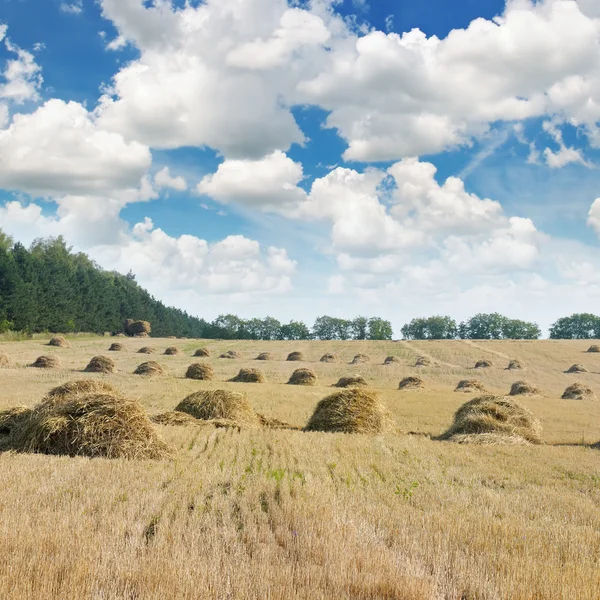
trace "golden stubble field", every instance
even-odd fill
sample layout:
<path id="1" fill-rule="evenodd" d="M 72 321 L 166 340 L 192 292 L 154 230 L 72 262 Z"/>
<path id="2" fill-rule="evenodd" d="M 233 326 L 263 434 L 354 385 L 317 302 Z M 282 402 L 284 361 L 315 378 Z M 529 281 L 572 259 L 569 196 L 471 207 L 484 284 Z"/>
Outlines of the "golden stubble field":
<path id="1" fill-rule="evenodd" d="M 563 389 L 576 380 L 591 386 L 600 397 L 600 354 L 586 353 L 587 341 L 479 342 L 232 342 L 208 340 L 122 339 L 126 352 L 107 352 L 115 338 L 74 337 L 68 349 L 44 347 L 44 340 L 0 343 L 16 367 L 0 369 L 0 410 L 17 404 L 34 405 L 52 387 L 76 378 L 99 377 L 142 402 L 150 414 L 168 411 L 194 390 L 221 388 L 245 391 L 258 412 L 302 427 L 319 400 L 333 391 L 330 386 L 345 374 L 363 374 L 394 415 L 403 434 L 379 436 L 309 433 L 298 431 L 157 426 L 164 439 L 179 450 L 173 461 L 130 461 L 0 453 L 0 597 L 43 599 L 353 599 L 536 599 L 600 599 L 600 451 L 589 446 L 600 440 L 600 402 L 560 400 Z M 432 440 L 449 426 L 455 409 L 474 396 L 452 392 L 458 380 L 473 377 L 481 380 L 492 392 L 505 394 L 515 380 L 526 379 L 541 388 L 545 396 L 519 400 L 542 421 L 545 444 L 541 446 L 470 446 Z M 217 381 L 201 382 L 183 379 L 195 349 L 204 346 L 210 348 Z M 102 353 L 117 361 L 118 374 L 92 375 L 81 372 L 91 357 Z M 303 387 L 284 385 L 294 369 L 306 365 L 318 372 L 319 386 Z M 245 384 L 224 382 L 248 365 L 264 369 L 267 384 Z M 147 379 L 130 374 L 139 363 L 156 359 L 167 371 L 163 377 Z M 427 381 L 428 391 L 402 392 L 397 389 L 400 378 L 417 373 Z M 49 371 L 25 367 L 41 354 L 57 354 L 63 368 Z M 527 369 L 523 373 L 504 370 L 511 358 L 521 359 Z M 371 356 L 371 364 L 352 366 L 347 363 L 359 352 Z M 295 349 L 305 353 L 306 363 L 285 362 L 286 355 Z M 413 368 L 418 355 L 432 356 L 435 367 Z M 575 363 L 584 363 L 590 373 L 572 375 L 562 372 Z M 241 352 L 242 360 L 217 359 L 219 353 L 231 349 Z M 339 364 L 317 362 L 326 351 L 339 354 Z M 273 352 L 280 360 L 264 362 L 252 360 L 262 351 Z M 491 369 L 473 370 L 473 364 L 484 357 L 493 361 Z M 136 354 L 137 348 L 152 344 L 159 352 L 150 356 Z M 177 356 L 161 355 L 172 344 L 183 352 Z M 387 355 L 399 356 L 401 363 L 383 366 Z"/>

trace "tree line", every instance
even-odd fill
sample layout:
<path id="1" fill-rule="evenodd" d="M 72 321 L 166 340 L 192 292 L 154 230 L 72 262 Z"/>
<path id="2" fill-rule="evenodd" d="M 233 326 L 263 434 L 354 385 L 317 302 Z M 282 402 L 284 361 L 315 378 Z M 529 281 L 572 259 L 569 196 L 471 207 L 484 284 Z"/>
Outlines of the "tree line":
<path id="1" fill-rule="evenodd" d="M 235 315 L 222 315 L 210 322 L 179 309 L 165 306 L 137 284 L 133 272 L 126 275 L 105 271 L 84 254 L 72 252 L 62 237 L 35 240 L 28 249 L 0 231 L 0 333 L 11 330 L 29 333 L 51 332 L 56 333 L 121 331 L 124 319 L 131 318 L 151 321 L 153 335 L 158 337 L 169 336 L 216 339 L 295 340 L 392 340 L 393 332 L 391 322 L 380 318 L 359 316 L 353 319 L 344 319 L 328 316 L 318 317 L 312 327 L 296 319 L 284 324 L 272 317 L 243 319 Z M 476 315 L 460 323 L 448 316 L 436 316 L 414 319 L 401 328 L 402 337 L 411 340 L 444 339 L 538 339 L 542 332 L 536 323 L 508 318 L 497 313 Z M 584 313 L 558 319 L 550 329 L 550 339 L 600 339 L 600 316 Z"/>

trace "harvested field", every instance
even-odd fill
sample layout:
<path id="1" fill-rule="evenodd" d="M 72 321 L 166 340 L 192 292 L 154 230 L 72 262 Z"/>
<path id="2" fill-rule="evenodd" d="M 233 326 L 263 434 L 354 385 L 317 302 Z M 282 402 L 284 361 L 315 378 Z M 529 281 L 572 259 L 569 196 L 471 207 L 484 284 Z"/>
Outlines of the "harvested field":
<path id="1" fill-rule="evenodd" d="M 10 358 L 8 354 L 2 351 L 0 351 L 0 368 L 5 367 L 9 367 L 11 366 L 11 362 Z"/>

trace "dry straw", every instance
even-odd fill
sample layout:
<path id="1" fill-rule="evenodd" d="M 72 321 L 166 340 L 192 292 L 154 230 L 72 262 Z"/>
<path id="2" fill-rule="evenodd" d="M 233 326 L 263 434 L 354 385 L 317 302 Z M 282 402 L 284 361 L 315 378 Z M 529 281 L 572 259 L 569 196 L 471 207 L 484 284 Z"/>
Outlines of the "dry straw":
<path id="1" fill-rule="evenodd" d="M 55 336 L 50 339 L 47 345 L 50 346 L 64 348 L 68 348 L 70 347 L 70 343 L 62 336 Z"/>
<path id="2" fill-rule="evenodd" d="M 587 373 L 588 371 L 586 367 L 580 364 L 574 364 L 566 371 L 564 372 L 569 373 Z"/>
<path id="3" fill-rule="evenodd" d="M 68 382 L 59 386 L 52 388 L 44 398 L 44 401 L 60 401 L 69 396 L 94 393 L 103 394 L 121 395 L 114 387 L 107 383 L 98 379 L 81 379 Z"/>
<path id="4" fill-rule="evenodd" d="M 306 359 L 305 358 L 302 352 L 296 351 L 295 352 L 291 352 L 287 357 L 286 361 L 303 361 Z"/>
<path id="5" fill-rule="evenodd" d="M 596 396 L 591 388 L 581 383 L 574 383 L 566 388 L 562 396 L 562 399 L 585 400 L 596 400 Z"/>
<path id="6" fill-rule="evenodd" d="M 417 376 L 409 376 L 402 379 L 399 384 L 399 390 L 414 390 L 425 389 L 425 383 L 423 379 Z"/>
<path id="7" fill-rule="evenodd" d="M 31 367 L 41 368 L 48 369 L 60 368 L 61 364 L 60 359 L 56 356 L 49 355 L 45 355 L 37 358 L 31 365 Z"/>
<path id="8" fill-rule="evenodd" d="M 258 424 L 258 419 L 246 395 L 241 393 L 224 390 L 198 391 L 186 397 L 176 406 L 175 411 L 186 413 L 197 419 L 208 420 L 223 419 L 234 423 L 252 425 Z"/>
<path id="9" fill-rule="evenodd" d="M 483 359 L 477 361 L 474 368 L 477 369 L 484 368 L 488 368 L 492 366 L 493 366 L 493 364 L 491 360 L 487 359 Z"/>
<path id="10" fill-rule="evenodd" d="M 236 351 L 232 350 L 230 350 L 220 355 L 219 358 L 226 359 L 241 359 L 242 357 L 240 353 Z"/>
<path id="11" fill-rule="evenodd" d="M 341 388 L 364 387 L 368 387 L 367 381 L 361 376 L 351 376 L 349 377 L 344 377 L 340 378 L 338 382 L 333 386 L 336 387 Z"/>
<path id="12" fill-rule="evenodd" d="M 242 383 L 266 383 L 266 378 L 263 373 L 260 369 L 252 368 L 242 368 L 236 376 L 228 381 Z"/>
<path id="13" fill-rule="evenodd" d="M 11 434 L 13 430 L 21 420 L 29 416 L 31 412 L 31 409 L 24 406 L 15 407 L 0 411 L 0 448 L 8 442 L 8 438 Z"/>
<path id="14" fill-rule="evenodd" d="M 383 364 L 386 365 L 399 364 L 402 362 L 400 358 L 396 356 L 390 356 L 386 357 Z"/>
<path id="15" fill-rule="evenodd" d="M 416 358 L 415 367 L 425 367 L 430 366 L 434 363 L 433 362 L 429 357 L 424 356 L 420 356 Z"/>
<path id="16" fill-rule="evenodd" d="M 460 381 L 454 391 L 457 392 L 472 393 L 477 392 L 488 393 L 483 383 L 478 380 L 474 379 L 468 379 Z"/>
<path id="17" fill-rule="evenodd" d="M 377 393 L 371 391 L 356 389 L 352 389 L 335 393 L 321 400 L 316 407 L 306 426 L 304 431 L 315 431 L 349 433 L 378 434 L 396 431 L 394 422 L 389 412 L 381 402 Z"/>
<path id="18" fill-rule="evenodd" d="M 351 364 L 355 365 L 358 364 L 365 364 L 370 363 L 370 359 L 371 360 L 369 356 L 364 354 L 358 354 L 352 359 Z"/>
<path id="19" fill-rule="evenodd" d="M 192 363 L 188 368 L 186 372 L 185 377 L 189 379 L 202 380 L 209 381 L 213 380 L 215 375 L 214 370 L 210 364 L 204 363 Z"/>
<path id="20" fill-rule="evenodd" d="M 271 429 L 280 429 L 297 430 L 301 430 L 301 427 L 294 426 L 286 422 L 273 418 L 268 418 L 263 415 L 257 413 L 256 415 L 261 426 Z"/>
<path id="21" fill-rule="evenodd" d="M 8 367 L 11 365 L 11 361 L 9 355 L 3 351 L 0 351 L 0 367 Z"/>
<path id="22" fill-rule="evenodd" d="M 309 386 L 313 386 L 317 384 L 317 376 L 315 372 L 310 369 L 306 368 L 301 368 L 294 371 L 290 377 L 289 381 L 287 383 L 291 385 Z"/>
<path id="23" fill-rule="evenodd" d="M 524 380 L 520 380 L 512 384 L 509 394 L 511 396 L 537 396 L 541 395 L 541 390 L 534 385 Z"/>
<path id="24" fill-rule="evenodd" d="M 178 355 L 180 352 L 178 348 L 173 346 L 169 346 L 171 347 L 167 347 L 164 352 L 164 355 L 173 356 Z"/>
<path id="25" fill-rule="evenodd" d="M 153 423 L 162 425 L 177 426 L 197 425 L 202 424 L 202 422 L 186 413 L 177 411 L 170 411 L 160 414 L 151 416 L 150 419 Z"/>
<path id="26" fill-rule="evenodd" d="M 140 375 L 150 377 L 164 374 L 164 370 L 160 364 L 154 361 L 148 361 L 140 364 L 135 370 L 133 374 Z"/>
<path id="27" fill-rule="evenodd" d="M 195 351 L 193 356 L 196 357 L 203 357 L 207 358 L 210 357 L 210 351 L 206 348 L 200 348 Z"/>
<path id="28" fill-rule="evenodd" d="M 111 358 L 104 356 L 97 356 L 92 358 L 84 370 L 85 372 L 102 373 L 108 374 L 114 372 L 116 367 L 115 362 Z"/>
<path id="29" fill-rule="evenodd" d="M 151 332 L 151 324 L 147 321 L 138 320 L 136 321 L 128 319 L 124 323 L 124 329 L 127 334 L 131 336 L 148 336 Z"/>
<path id="30" fill-rule="evenodd" d="M 464 404 L 456 411 L 452 425 L 439 439 L 453 441 L 461 443 L 474 443 L 495 444 L 506 443 L 510 444 L 535 443 L 541 443 L 541 424 L 530 411 L 512 399 L 490 395 L 476 398 Z M 479 439 L 483 435 L 487 437 Z"/>
<path id="31" fill-rule="evenodd" d="M 321 357 L 320 362 L 329 363 L 334 363 L 338 361 L 338 355 L 334 354 L 327 353 Z"/>
<path id="32" fill-rule="evenodd" d="M 508 370 L 523 370 L 524 367 L 520 361 L 516 359 L 512 359 L 509 363 L 507 369 Z"/>
<path id="33" fill-rule="evenodd" d="M 122 344 L 118 342 L 114 342 L 116 343 L 112 343 L 110 347 L 109 346 L 109 351 L 113 351 L 117 352 L 126 350 L 125 349 L 125 346 Z"/>
<path id="34" fill-rule="evenodd" d="M 600 345 L 598 345 L 594 344 L 589 347 L 587 351 L 589 353 L 599 353 L 600 351 Z"/>
<path id="35" fill-rule="evenodd" d="M 256 360 L 263 361 L 270 361 L 275 360 L 275 356 L 271 353 L 267 352 L 261 352 L 256 358 Z"/>
<path id="36" fill-rule="evenodd" d="M 154 347 L 146 346 L 141 348 L 136 352 L 140 353 L 145 354 L 151 354 L 156 352 L 156 350 Z"/>

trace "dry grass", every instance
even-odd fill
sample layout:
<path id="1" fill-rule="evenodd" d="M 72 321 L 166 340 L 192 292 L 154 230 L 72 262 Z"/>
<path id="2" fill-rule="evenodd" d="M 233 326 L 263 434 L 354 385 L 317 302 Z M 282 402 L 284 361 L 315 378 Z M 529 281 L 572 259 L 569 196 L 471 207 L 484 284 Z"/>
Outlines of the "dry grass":
<path id="1" fill-rule="evenodd" d="M 116 366 L 115 362 L 111 358 L 104 356 L 99 355 L 92 358 L 84 370 L 85 372 L 96 373 L 111 373 L 115 372 Z"/>
<path id="2" fill-rule="evenodd" d="M 286 360 L 289 361 L 304 361 L 305 359 L 303 353 L 298 351 L 294 351 L 294 352 L 289 353 Z"/>
<path id="3" fill-rule="evenodd" d="M 198 348 L 194 353 L 193 357 L 202 357 L 207 358 L 211 356 L 211 354 L 208 348 Z"/>
<path id="4" fill-rule="evenodd" d="M 426 388 L 425 381 L 421 377 L 415 376 L 409 376 L 402 379 L 399 384 L 399 390 L 421 390 Z"/>
<path id="5" fill-rule="evenodd" d="M 82 379 L 71 381 L 55 387 L 50 390 L 43 399 L 49 401 L 61 402 L 67 397 L 85 394 L 108 394 L 116 396 L 121 395 L 112 385 L 101 380 L 95 379 Z"/>
<path id="6" fill-rule="evenodd" d="M 355 365 L 358 364 L 367 364 L 371 362 L 371 360 L 369 356 L 365 354 L 359 354 L 354 356 L 351 362 L 351 364 Z"/>
<path id="7" fill-rule="evenodd" d="M 521 380 L 512 384 L 509 394 L 511 396 L 541 396 L 541 391 L 537 386 L 527 381 Z"/>
<path id="8" fill-rule="evenodd" d="M 180 354 L 179 348 L 172 346 L 165 348 L 164 355 L 173 356 L 175 356 Z"/>
<path id="9" fill-rule="evenodd" d="M 8 354 L 2 351 L 0 351 L 0 368 L 5 367 L 9 367 L 11 366 L 11 362 L 10 358 Z"/>
<path id="10" fill-rule="evenodd" d="M 242 368 L 237 375 L 228 381 L 242 383 L 266 383 L 266 378 L 264 374 L 260 369 L 254 368 Z"/>
<path id="11" fill-rule="evenodd" d="M 141 348 L 136 352 L 143 354 L 151 354 L 156 352 L 156 349 L 153 347 L 147 346 L 145 346 Z"/>
<path id="12" fill-rule="evenodd" d="M 50 346 L 55 347 L 66 348 L 70 348 L 71 344 L 70 343 L 67 339 L 62 336 L 53 336 L 49 341 L 47 345 Z"/>
<path id="13" fill-rule="evenodd" d="M 258 424 L 258 419 L 246 395 L 226 390 L 211 390 L 196 392 L 186 397 L 175 407 L 175 411 L 186 413 L 197 419 L 206 420 L 224 419 L 235 423 L 249 425 Z"/>
<path id="14" fill-rule="evenodd" d="M 429 357 L 425 356 L 418 356 L 415 363 L 415 367 L 428 367 L 433 365 L 433 362 Z"/>
<path id="15" fill-rule="evenodd" d="M 341 377 L 335 385 L 334 383 L 334 387 L 342 388 L 361 387 L 368 387 L 368 384 L 364 377 L 360 376 L 348 376 L 346 377 Z"/>
<path id="16" fill-rule="evenodd" d="M 520 361 L 516 359 L 512 359 L 509 363 L 507 369 L 508 370 L 522 370 L 524 369 L 523 365 Z"/>
<path id="17" fill-rule="evenodd" d="M 365 434 L 378 434 L 394 432 L 396 427 L 390 413 L 382 403 L 379 396 L 376 392 L 359 389 L 349 389 L 329 395 L 318 403 L 304 430 L 312 431 Z"/>
<path id="18" fill-rule="evenodd" d="M 224 359 L 240 359 L 243 357 L 242 356 L 239 352 L 231 350 L 227 350 L 229 351 L 222 353 L 219 357 L 219 358 Z"/>
<path id="19" fill-rule="evenodd" d="M 193 363 L 187 368 L 186 372 L 185 377 L 189 379 L 212 381 L 215 377 L 215 373 L 213 368 L 210 364 L 206 363 Z"/>
<path id="20" fill-rule="evenodd" d="M 290 385 L 311 386 L 317 385 L 318 379 L 316 373 L 312 370 L 308 368 L 301 368 L 295 370 L 290 377 L 287 383 Z"/>
<path id="21" fill-rule="evenodd" d="M 59 357 L 51 355 L 44 355 L 38 357 L 30 366 L 35 368 L 52 369 L 56 369 L 61 368 L 61 362 Z"/>
<path id="22" fill-rule="evenodd" d="M 563 399 L 586 400 L 597 400 L 596 396 L 592 389 L 588 386 L 584 384 L 579 383 L 575 383 L 568 386 L 565 390 L 561 397 Z"/>
<path id="23" fill-rule="evenodd" d="M 276 358 L 272 353 L 266 352 L 261 352 L 256 358 L 256 360 L 263 361 L 271 361 L 276 360 Z"/>
<path id="24" fill-rule="evenodd" d="M 164 374 L 164 370 L 160 364 L 154 361 L 147 361 L 138 365 L 133 374 L 149 377 L 156 376 Z"/>
<path id="25" fill-rule="evenodd" d="M 564 372 L 567 373 L 571 373 L 569 374 L 576 373 L 587 373 L 588 369 L 584 366 L 580 364 L 573 364 L 569 369 Z"/>
<path id="26" fill-rule="evenodd" d="M 320 362 L 327 363 L 334 363 L 338 362 L 338 357 L 336 354 L 326 353 L 321 357 Z"/>
<path id="27" fill-rule="evenodd" d="M 493 362 L 491 360 L 487 359 L 482 359 L 477 361 L 474 368 L 477 369 L 489 368 L 493 366 Z"/>
<path id="28" fill-rule="evenodd" d="M 120 342 L 115 342 L 114 344 L 113 342 L 109 348 L 109 351 L 113 351 L 118 352 L 125 351 L 126 348 L 125 348 L 124 344 L 118 343 Z"/>
<path id="29" fill-rule="evenodd" d="M 387 356 L 384 361 L 384 365 L 398 364 L 402 364 L 402 360 L 397 356 Z"/>
<path id="30" fill-rule="evenodd" d="M 482 396 L 469 401 L 461 406 L 455 414 L 453 423 L 450 427 L 439 439 L 453 441 L 461 443 L 482 443 L 476 437 L 482 434 L 492 435 L 496 443 L 502 443 L 505 437 L 509 443 L 521 444 L 521 440 L 531 443 L 541 443 L 541 424 L 530 411 L 515 401 L 505 397 L 493 396 Z M 487 441 L 483 443 L 491 443 Z"/>
<path id="31" fill-rule="evenodd" d="M 10 446 L 11 435 L 14 429 L 19 426 L 20 422 L 24 419 L 29 417 L 31 410 L 30 408 L 23 406 L 19 406 L 0 411 L 0 452 Z"/>
<path id="32" fill-rule="evenodd" d="M 454 391 L 456 392 L 473 393 L 487 393 L 487 390 L 485 386 L 481 381 L 474 379 L 466 379 L 460 381 L 457 385 Z"/>
<path id="33" fill-rule="evenodd" d="M 171 411 L 155 415 L 150 417 L 151 422 L 161 425 L 176 426 L 195 426 L 203 423 L 201 421 L 186 413 L 178 411 Z"/>

